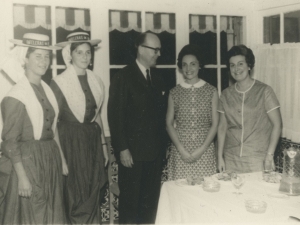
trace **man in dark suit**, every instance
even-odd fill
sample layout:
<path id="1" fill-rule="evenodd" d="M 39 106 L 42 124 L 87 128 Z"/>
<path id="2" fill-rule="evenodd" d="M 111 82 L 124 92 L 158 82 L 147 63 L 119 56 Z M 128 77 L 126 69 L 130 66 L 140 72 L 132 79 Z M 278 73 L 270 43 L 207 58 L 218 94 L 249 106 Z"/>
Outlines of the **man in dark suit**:
<path id="1" fill-rule="evenodd" d="M 156 214 L 160 189 L 162 166 L 162 156 L 164 152 L 166 99 L 164 86 L 161 77 L 154 73 L 151 67 L 155 66 L 157 59 L 160 55 L 161 44 L 159 39 L 154 33 L 142 33 L 137 39 L 135 45 L 137 49 L 137 57 L 135 63 L 127 66 L 117 73 L 113 78 L 110 86 L 108 106 L 108 120 L 110 128 L 112 144 L 116 157 L 119 162 L 118 173 L 118 179 L 120 191 L 119 202 L 119 224 L 129 224 L 154 223 Z"/>

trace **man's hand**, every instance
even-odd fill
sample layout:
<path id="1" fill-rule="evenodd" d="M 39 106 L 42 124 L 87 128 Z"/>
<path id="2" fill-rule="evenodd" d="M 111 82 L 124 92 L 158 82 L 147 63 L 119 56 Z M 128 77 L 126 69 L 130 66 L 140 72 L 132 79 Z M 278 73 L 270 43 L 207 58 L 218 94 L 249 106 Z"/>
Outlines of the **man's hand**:
<path id="1" fill-rule="evenodd" d="M 120 152 L 120 160 L 123 166 L 127 167 L 132 168 L 133 162 L 133 160 L 130 152 L 129 149 L 126 149 Z"/>

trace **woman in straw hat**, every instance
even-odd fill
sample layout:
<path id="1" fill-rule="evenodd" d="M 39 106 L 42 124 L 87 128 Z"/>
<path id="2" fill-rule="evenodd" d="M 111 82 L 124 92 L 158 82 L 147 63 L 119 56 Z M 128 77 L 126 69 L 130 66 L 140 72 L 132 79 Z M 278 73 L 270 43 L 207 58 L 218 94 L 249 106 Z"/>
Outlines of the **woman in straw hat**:
<path id="1" fill-rule="evenodd" d="M 83 32 L 77 32 L 69 35 L 66 42 L 56 44 L 64 49 L 62 51 L 63 58 L 67 66 L 66 70 L 55 78 L 50 85 L 56 96 L 60 110 L 58 127 L 58 131 L 62 148 L 65 155 L 69 170 L 69 174 L 66 178 L 65 187 L 65 195 L 64 197 L 67 210 L 67 219 L 69 223 L 77 224 L 100 223 L 99 207 L 101 196 L 101 190 L 107 181 L 107 175 L 104 167 L 108 164 L 107 145 L 105 140 L 101 118 L 99 113 L 104 97 L 104 87 L 100 77 L 94 74 L 91 70 L 87 69 L 92 62 L 93 46 L 98 44 L 101 40 L 90 40 L 89 35 Z"/>
<path id="2" fill-rule="evenodd" d="M 54 95 L 49 86 L 42 81 L 42 77 L 48 68 L 50 63 L 51 50 L 58 49 L 49 45 L 49 37 L 45 35 L 30 33 L 23 35 L 23 40 L 11 40 L 11 42 L 17 45 L 12 51 L 9 57 L 2 63 L 1 67 L 16 83 L 4 98 L 1 104 L 1 108 L 3 123 L 1 149 L 4 155 L 0 160 L 0 188 L 2 192 L 0 195 L 0 220 L 1 224 L 50 224 L 65 223 L 65 215 L 62 194 L 62 186 L 63 178 L 62 174 L 67 175 L 68 171 L 63 154 L 58 145 L 59 143 L 55 134 L 56 125 L 58 114 L 58 106 Z M 15 74 L 11 68 L 17 68 L 19 64 L 25 67 L 23 73 L 17 70 Z"/>

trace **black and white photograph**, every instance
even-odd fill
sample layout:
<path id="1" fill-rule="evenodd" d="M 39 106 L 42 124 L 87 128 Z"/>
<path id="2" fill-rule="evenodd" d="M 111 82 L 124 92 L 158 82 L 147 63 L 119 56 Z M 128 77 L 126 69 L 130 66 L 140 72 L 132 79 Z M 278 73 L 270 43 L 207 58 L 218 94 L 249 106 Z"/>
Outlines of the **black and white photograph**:
<path id="1" fill-rule="evenodd" d="M 244 224 L 300 224 L 300 0 L 83 0 L 1 0 L 0 33 L 0 224 Z"/>

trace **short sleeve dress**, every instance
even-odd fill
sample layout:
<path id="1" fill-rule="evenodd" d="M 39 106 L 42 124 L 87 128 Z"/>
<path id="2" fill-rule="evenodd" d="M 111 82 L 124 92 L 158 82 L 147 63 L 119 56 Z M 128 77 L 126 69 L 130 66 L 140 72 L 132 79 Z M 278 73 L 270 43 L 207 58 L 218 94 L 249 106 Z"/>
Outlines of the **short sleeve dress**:
<path id="1" fill-rule="evenodd" d="M 68 223 L 79 224 L 83 224 L 100 223 L 101 217 L 99 213 L 99 203 L 104 190 L 101 191 L 107 181 L 107 174 L 105 168 L 101 137 L 101 127 L 95 122 L 91 122 L 95 116 L 96 102 L 93 95 L 87 80 L 87 75 L 78 76 L 78 78 L 83 92 L 85 96 L 86 106 L 85 111 L 84 122 L 80 123 L 76 118 L 70 109 L 63 93 L 55 81 L 52 81 L 50 85 L 57 99 L 60 112 L 59 116 L 58 129 L 61 146 L 66 159 L 69 171 L 65 184 L 65 194 L 64 199 L 67 210 L 67 219 Z"/>
<path id="2" fill-rule="evenodd" d="M 234 171 L 242 173 L 246 173 L 258 171 L 262 171 L 264 167 L 263 163 L 266 156 L 272 130 L 272 124 L 268 117 L 268 113 L 280 107 L 279 103 L 274 92 L 271 87 L 255 79 L 252 86 L 244 92 L 239 91 L 236 87 L 236 84 L 229 87 L 223 91 L 219 101 L 218 110 L 220 113 L 224 113 L 227 121 L 227 128 L 224 146 L 224 157 L 226 170 Z"/>
<path id="3" fill-rule="evenodd" d="M 213 95 L 216 90 L 216 88 L 211 85 L 201 80 L 192 86 L 185 83 L 177 85 L 175 88 L 171 89 L 170 94 L 174 100 L 175 122 L 176 126 L 175 128 L 178 133 L 179 140 L 187 151 L 191 153 L 193 152 L 202 145 L 206 138 L 209 130 L 212 124 L 212 101 Z M 182 160 L 179 152 L 173 144 L 171 144 L 170 158 L 168 164 L 168 180 L 175 180 L 189 177 L 210 176 L 216 173 L 216 151 L 213 141 L 199 160 L 193 163 L 187 163 Z"/>
<path id="4" fill-rule="evenodd" d="M 65 210 L 63 201 L 62 184 L 63 180 L 61 158 L 58 146 L 54 139 L 54 135 L 51 127 L 54 120 L 55 112 L 43 89 L 31 83 L 31 85 L 43 110 L 44 118 L 42 133 L 40 140 L 34 140 L 33 128 L 24 104 L 18 100 L 12 97 L 5 97 L 1 104 L 1 109 L 3 120 L 2 142 L 1 149 L 4 155 L 0 159 L 0 224 L 61 224 L 65 223 Z M 31 198 L 26 198 L 20 197 L 18 191 L 18 178 L 12 164 L 22 162 L 27 176 L 33 188 Z"/>

